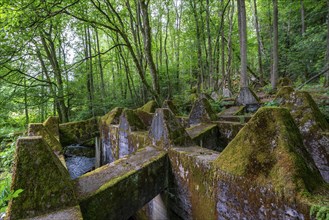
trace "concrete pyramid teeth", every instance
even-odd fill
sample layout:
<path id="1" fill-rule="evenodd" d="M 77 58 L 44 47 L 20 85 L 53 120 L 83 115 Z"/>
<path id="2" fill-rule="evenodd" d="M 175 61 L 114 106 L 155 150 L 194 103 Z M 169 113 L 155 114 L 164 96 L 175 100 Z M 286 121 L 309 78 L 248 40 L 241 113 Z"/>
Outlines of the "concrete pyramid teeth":
<path id="1" fill-rule="evenodd" d="M 211 107 L 211 106 L 206 98 L 200 98 L 195 101 L 195 102 L 189 115 L 189 124 L 191 125 L 198 124 L 203 122 L 207 122 L 214 121 L 217 119 L 216 115 L 213 111 Z"/>
<path id="2" fill-rule="evenodd" d="M 128 109 L 124 109 L 120 117 L 119 128 L 121 130 L 123 129 L 131 132 L 132 131 L 146 130 L 146 126 L 138 116 L 134 110 Z"/>
<path id="3" fill-rule="evenodd" d="M 162 109 L 160 108 L 156 110 L 152 123 L 149 133 L 151 139 L 154 146 L 157 147 L 167 149 L 174 146 L 186 146 L 193 143 L 191 139 L 185 130 L 180 124 L 172 112 L 168 109 Z"/>
<path id="4" fill-rule="evenodd" d="M 34 137 L 29 137 L 19 138 L 17 142 L 15 161 L 11 190 L 23 189 L 24 191 L 17 197 L 10 201 L 8 210 L 11 210 L 7 214 L 8 219 L 23 219 L 37 216 L 58 210 L 77 205 L 77 202 L 69 174 L 60 161 L 55 155 L 45 141 L 39 135 Z"/>
<path id="5" fill-rule="evenodd" d="M 242 176 L 263 185 L 272 185 L 277 192 L 285 192 L 285 195 L 293 195 L 296 193 L 304 191 L 311 191 L 322 184 L 323 181 L 312 159 L 303 145 L 302 138 L 288 110 L 284 108 L 272 108 L 268 107 L 259 109 L 253 117 L 240 131 L 237 135 L 228 145 L 216 160 L 215 163 L 219 169 L 235 175 Z"/>
<path id="6" fill-rule="evenodd" d="M 283 107 L 288 108 L 297 125 L 302 136 L 303 141 L 307 151 L 311 154 L 313 159 L 321 174 L 325 181 L 329 183 L 329 138 L 322 134 L 329 131 L 329 125 L 325 118 L 312 98 L 307 92 L 298 91 L 294 91 L 289 87 L 283 87 L 278 93 L 275 100 Z"/>
<path id="7" fill-rule="evenodd" d="M 117 107 L 113 109 L 109 112 L 103 116 L 101 118 L 102 123 L 105 123 L 106 125 L 115 124 L 119 124 L 119 120 L 121 113 L 122 115 L 123 108 Z"/>
<path id="8" fill-rule="evenodd" d="M 41 123 L 30 123 L 28 127 L 28 135 L 31 136 L 42 136 L 47 144 L 51 147 L 52 150 L 58 152 L 62 152 L 62 146 L 58 139 L 51 132 L 48 128 Z"/>
<path id="9" fill-rule="evenodd" d="M 137 109 L 143 111 L 144 111 L 148 113 L 154 113 L 157 107 L 157 103 L 153 100 L 152 100 L 148 102 L 141 107 Z"/>
<path id="10" fill-rule="evenodd" d="M 248 87 L 244 87 L 242 88 L 241 88 L 238 96 L 236 100 L 236 104 L 239 105 L 255 105 L 259 104 L 259 100 L 255 93 Z"/>
<path id="11" fill-rule="evenodd" d="M 167 108 L 171 110 L 175 115 L 179 112 L 178 111 L 176 107 L 172 101 L 170 100 L 165 100 L 163 103 L 162 108 Z"/>
<path id="12" fill-rule="evenodd" d="M 59 134 L 59 118 L 56 116 L 50 116 L 52 117 L 48 117 L 48 118 L 43 124 L 45 128 L 47 128 L 50 133 L 59 141 L 60 141 Z"/>

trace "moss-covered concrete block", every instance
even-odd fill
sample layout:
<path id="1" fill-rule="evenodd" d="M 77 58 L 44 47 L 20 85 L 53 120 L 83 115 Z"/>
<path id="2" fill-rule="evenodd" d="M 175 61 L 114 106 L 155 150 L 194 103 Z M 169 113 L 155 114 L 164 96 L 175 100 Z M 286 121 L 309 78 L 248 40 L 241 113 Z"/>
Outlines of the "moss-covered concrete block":
<path id="1" fill-rule="evenodd" d="M 246 124 L 237 122 L 222 121 L 218 121 L 214 123 L 218 124 L 217 125 L 221 134 L 222 135 L 224 140 L 223 141 L 228 143 L 232 140 L 234 139 L 234 138 L 243 127 Z M 225 140 L 226 139 L 228 140 Z"/>
<path id="2" fill-rule="evenodd" d="M 217 219 L 216 214 L 216 205 L 215 194 L 216 190 L 214 187 L 214 176 L 210 166 L 214 162 L 220 153 L 199 147 L 187 147 L 185 148 L 171 148 L 168 152 L 171 167 L 171 171 L 169 177 L 168 189 L 169 193 L 168 202 L 169 209 L 175 211 L 176 216 L 182 219 Z"/>
<path id="3" fill-rule="evenodd" d="M 217 167 L 226 172 L 239 176 L 245 177 L 262 185 L 270 185 L 278 192 L 284 192 L 286 196 L 294 196 L 297 194 L 309 193 L 316 189 L 319 184 L 323 183 L 322 179 L 312 159 L 303 145 L 302 138 L 296 125 L 288 110 L 284 108 L 261 108 L 254 116 L 240 131 L 219 156 L 215 163 Z"/>
<path id="4" fill-rule="evenodd" d="M 154 113 L 157 107 L 158 107 L 157 103 L 153 100 L 150 100 L 150 101 L 143 105 L 142 107 L 138 108 L 138 110 L 144 111 L 148 113 Z"/>
<path id="5" fill-rule="evenodd" d="M 82 214 L 79 206 L 75 206 L 75 207 L 66 208 L 62 210 L 57 211 L 47 214 L 44 215 L 31 218 L 24 220 L 83 220 Z"/>
<path id="6" fill-rule="evenodd" d="M 279 78 L 279 79 L 277 83 L 277 87 L 280 88 L 287 86 L 292 86 L 293 84 L 290 78 L 286 77 L 283 77 Z"/>
<path id="7" fill-rule="evenodd" d="M 209 124 L 203 123 L 195 126 L 189 127 L 191 128 L 186 129 L 187 132 L 191 138 L 198 146 L 209 149 L 217 151 L 221 151 L 226 147 L 227 143 L 227 139 L 221 134 L 217 125 L 215 124 Z"/>
<path id="8" fill-rule="evenodd" d="M 178 121 L 172 112 L 168 109 L 162 109 L 158 108 L 153 119 L 151 127 L 149 131 L 149 136 L 151 139 L 153 145 L 160 148 L 167 149 L 175 145 L 178 146 L 188 146 L 193 142 L 185 130 Z"/>
<path id="9" fill-rule="evenodd" d="M 207 99 L 203 98 L 200 98 L 195 101 L 195 102 L 189 115 L 189 124 L 192 125 L 197 124 L 203 122 L 208 123 L 217 119 L 217 117 L 213 110 L 212 109 Z"/>
<path id="10" fill-rule="evenodd" d="M 119 120 L 121 113 L 122 115 L 123 108 L 117 107 L 113 109 L 109 112 L 103 116 L 101 118 L 101 120 L 100 118 L 102 124 L 110 125 L 111 124 L 119 124 Z"/>
<path id="11" fill-rule="evenodd" d="M 174 101 L 169 100 L 165 100 L 162 105 L 162 108 L 168 108 L 176 115 L 178 114 L 178 110 L 174 103 L 172 102 Z"/>
<path id="12" fill-rule="evenodd" d="M 48 119 L 43 123 L 44 127 L 46 127 L 51 134 L 59 141 L 60 141 L 59 138 L 59 117 L 57 116 L 50 116 L 52 117 L 48 117 Z"/>
<path id="13" fill-rule="evenodd" d="M 149 113 L 141 110 L 139 110 L 138 109 L 134 111 L 136 114 L 146 127 L 148 129 L 150 128 L 153 118 L 154 114 L 153 113 Z"/>
<path id="14" fill-rule="evenodd" d="M 245 87 L 241 88 L 238 96 L 235 101 L 235 104 L 238 105 L 246 105 L 244 106 L 253 105 L 257 105 L 259 104 L 259 100 L 256 94 L 248 87 Z"/>
<path id="15" fill-rule="evenodd" d="M 38 216 L 69 207 L 77 206 L 77 202 L 72 183 L 68 172 L 45 141 L 39 136 L 34 137 L 29 137 L 19 138 L 17 142 L 14 167 L 12 181 L 11 190 L 23 189 L 24 191 L 16 198 L 10 201 L 7 215 L 9 220 L 20 219 Z"/>
<path id="16" fill-rule="evenodd" d="M 325 118 L 312 98 L 308 92 L 294 91 L 289 87 L 283 87 L 278 93 L 275 100 L 283 107 L 288 108 L 298 127 L 301 134 L 302 134 L 303 142 L 306 148 L 311 155 L 323 178 L 329 183 L 329 155 L 328 153 L 329 139 L 324 136 L 323 133 L 329 130 L 329 125 Z"/>
<path id="17" fill-rule="evenodd" d="M 53 135 L 50 130 L 41 123 L 32 123 L 28 125 L 28 135 L 31 136 L 42 136 L 46 143 L 50 146 L 52 150 L 58 153 L 61 153 L 63 149 L 62 150 L 62 146 L 58 139 L 54 136 L 57 134 Z"/>
<path id="18" fill-rule="evenodd" d="M 99 168 L 89 173 L 82 176 L 77 180 L 76 185 L 79 199 L 84 219 L 127 219 L 135 213 L 147 203 L 167 187 L 167 152 L 155 150 L 154 148 L 145 148 L 129 156 L 118 160 L 108 165 Z"/>
<path id="19" fill-rule="evenodd" d="M 62 145 L 65 146 L 72 144 L 83 144 L 88 142 L 95 137 L 99 136 L 99 122 L 98 118 L 92 118 L 87 120 L 75 122 L 71 122 L 62 124 L 59 125 L 60 136 L 60 140 Z"/>

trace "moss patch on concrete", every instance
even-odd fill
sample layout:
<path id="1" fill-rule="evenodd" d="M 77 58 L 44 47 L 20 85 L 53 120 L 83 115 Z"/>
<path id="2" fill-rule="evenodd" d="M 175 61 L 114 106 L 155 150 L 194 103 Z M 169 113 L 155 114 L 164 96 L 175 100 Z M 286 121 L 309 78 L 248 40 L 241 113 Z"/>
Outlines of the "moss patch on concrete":
<path id="1" fill-rule="evenodd" d="M 50 116 L 52 117 L 48 117 L 48 119 L 43 123 L 44 127 L 46 127 L 51 134 L 59 141 L 59 118 L 56 116 Z"/>
<path id="2" fill-rule="evenodd" d="M 323 182 L 312 160 L 303 145 L 302 138 L 288 110 L 283 108 L 268 108 L 261 108 L 247 124 L 243 127 L 235 138 L 228 145 L 215 162 L 217 167 L 229 173 L 247 178 L 253 180 L 262 185 L 272 185 L 277 192 L 285 192 L 285 195 L 294 195 L 298 193 L 302 194 L 311 192 L 317 188 L 317 186 Z"/>
<path id="3" fill-rule="evenodd" d="M 60 140 L 63 146 L 65 146 L 78 143 L 79 144 L 83 144 L 89 141 L 94 138 L 94 137 L 99 136 L 99 122 L 98 118 L 93 118 L 86 120 L 82 121 L 65 123 L 59 125 L 60 136 Z"/>
<path id="4" fill-rule="evenodd" d="M 167 149 L 175 145 L 178 146 L 186 146 L 192 143 L 191 139 L 185 130 L 180 124 L 172 112 L 168 109 L 157 109 L 154 117 L 152 123 L 149 133 L 149 135 L 152 141 L 152 144 L 156 147 Z"/>
<path id="5" fill-rule="evenodd" d="M 207 99 L 203 98 L 200 98 L 195 101 L 195 102 L 189 115 L 189 124 L 194 125 L 192 124 L 197 124 L 203 122 L 208 123 L 217 119 L 217 117 L 212 108 L 210 104 Z"/>
<path id="6" fill-rule="evenodd" d="M 123 108 L 117 107 L 113 109 L 109 112 L 103 116 L 102 115 L 101 120 L 102 124 L 110 125 L 111 124 L 119 124 L 119 118 L 123 110 Z"/>
<path id="7" fill-rule="evenodd" d="M 150 100 L 150 101 L 146 103 L 146 104 L 139 108 L 137 109 L 143 111 L 144 111 L 148 113 L 154 113 L 157 107 L 158 107 L 157 104 L 154 100 Z"/>
<path id="8" fill-rule="evenodd" d="M 64 167 L 44 140 L 39 136 L 35 137 L 18 138 L 16 149 L 15 162 L 11 189 L 14 190 L 23 189 L 24 191 L 16 198 L 10 201 L 8 215 L 9 219 L 19 219 L 36 216 L 59 210 L 67 207 L 71 207 L 77 205 L 77 201 L 75 195 L 68 171 Z"/>
<path id="9" fill-rule="evenodd" d="M 162 108 L 166 108 L 170 109 L 176 116 L 178 114 L 178 110 L 176 106 L 174 105 L 173 101 L 169 100 L 165 100 L 162 105 Z"/>
<path id="10" fill-rule="evenodd" d="M 129 109 L 124 109 L 120 117 L 119 128 L 122 129 L 129 129 L 126 131 L 135 131 L 146 130 L 146 127 L 142 120 L 140 119 L 136 113 L 136 111 Z M 126 124 L 127 122 L 127 126 Z"/>
<path id="11" fill-rule="evenodd" d="M 52 150 L 58 153 L 62 153 L 63 149 L 61 144 L 56 137 L 52 134 L 50 130 L 42 124 L 40 123 L 30 123 L 28 127 L 28 135 L 31 136 L 42 136 L 46 143 L 50 146 Z M 55 134 L 56 136 L 56 133 Z"/>

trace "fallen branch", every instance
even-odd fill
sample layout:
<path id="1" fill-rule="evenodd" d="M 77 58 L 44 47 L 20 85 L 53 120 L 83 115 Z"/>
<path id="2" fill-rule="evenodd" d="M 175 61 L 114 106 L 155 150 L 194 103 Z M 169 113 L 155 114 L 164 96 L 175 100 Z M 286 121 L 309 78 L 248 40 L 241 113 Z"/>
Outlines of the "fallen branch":
<path id="1" fill-rule="evenodd" d="M 322 75 L 328 71 L 329 71 L 329 68 L 326 69 L 316 75 L 312 77 L 304 83 L 297 87 L 297 90 L 299 90 L 304 86 L 315 79 Z"/>

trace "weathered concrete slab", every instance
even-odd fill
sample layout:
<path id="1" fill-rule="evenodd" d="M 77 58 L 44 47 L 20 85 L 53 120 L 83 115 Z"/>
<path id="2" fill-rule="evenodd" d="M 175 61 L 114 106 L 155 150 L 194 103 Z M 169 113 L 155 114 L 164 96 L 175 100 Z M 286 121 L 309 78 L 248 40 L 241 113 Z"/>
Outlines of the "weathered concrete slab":
<path id="1" fill-rule="evenodd" d="M 82 144 L 82 145 L 97 136 L 99 136 L 99 126 L 98 119 L 96 118 L 92 118 L 87 120 L 82 121 L 65 123 L 59 125 L 60 139 L 61 145 L 65 146 L 73 144 Z"/>
<path id="2" fill-rule="evenodd" d="M 50 133 L 51 134 L 59 141 L 60 141 L 59 138 L 59 118 L 56 116 L 50 116 L 52 117 L 48 117 L 48 119 L 43 123 L 44 127 L 46 127 Z"/>
<path id="3" fill-rule="evenodd" d="M 278 93 L 275 100 L 280 104 L 280 106 L 288 108 L 295 122 L 298 127 L 301 134 L 302 134 L 303 142 L 308 152 L 311 154 L 314 161 L 322 176 L 326 182 L 329 182 L 329 156 L 328 152 L 329 140 L 323 134 L 323 132 L 329 131 L 329 125 L 324 116 L 321 112 L 312 98 L 307 92 L 293 91 L 292 87 L 283 87 Z"/>
<path id="4" fill-rule="evenodd" d="M 191 145 L 192 141 L 185 129 L 181 125 L 172 112 L 168 109 L 157 109 L 157 110 L 153 119 L 151 129 L 150 127 L 149 136 L 154 146 L 164 149 L 167 149 L 173 146 L 184 146 Z"/>
<path id="5" fill-rule="evenodd" d="M 165 100 L 162 105 L 162 108 L 166 108 L 170 109 L 176 116 L 178 114 L 178 110 L 174 103 L 172 102 L 174 101 L 169 100 Z"/>
<path id="6" fill-rule="evenodd" d="M 187 132 L 191 138 L 198 146 L 217 151 L 221 151 L 225 148 L 228 143 L 226 137 L 220 133 L 218 126 L 215 124 L 210 124 L 202 123 L 195 126 L 189 127 L 191 128 L 186 129 Z"/>
<path id="7" fill-rule="evenodd" d="M 23 189 L 24 191 L 16 198 L 10 201 L 7 215 L 9 220 L 19 219 L 37 216 L 68 207 L 78 205 L 68 171 L 64 167 L 48 145 L 39 135 L 34 137 L 29 137 L 19 138 L 17 142 L 11 189 L 14 190 Z"/>
<path id="8" fill-rule="evenodd" d="M 227 143 L 229 143 L 238 133 L 243 127 L 246 124 L 237 122 L 221 121 L 217 121 L 213 123 L 216 123 L 218 127 L 221 134 L 227 139 Z"/>
<path id="9" fill-rule="evenodd" d="M 217 117 L 213 110 L 212 109 L 207 99 L 203 98 L 200 98 L 195 101 L 191 111 L 189 115 L 189 124 L 192 125 L 204 122 L 204 123 L 208 123 L 217 119 Z"/>
<path id="10" fill-rule="evenodd" d="M 246 123 L 251 119 L 251 116 L 249 115 L 219 115 L 218 118 L 219 121 L 233 122 Z"/>
<path id="11" fill-rule="evenodd" d="M 42 136 L 46 143 L 50 146 L 52 150 L 58 153 L 61 153 L 63 149 L 61 144 L 56 137 L 52 134 L 50 130 L 41 123 L 30 123 L 28 126 L 28 135 L 31 136 Z"/>
<path id="12" fill-rule="evenodd" d="M 143 105 L 143 106 L 139 108 L 137 109 L 148 113 L 154 113 L 157 107 L 158 107 L 157 103 L 153 100 L 150 100 L 150 101 Z"/>
<path id="13" fill-rule="evenodd" d="M 84 219 L 127 219 L 143 206 L 166 188 L 167 184 L 167 153 L 150 147 L 147 147 L 133 154 L 106 165 L 80 177 L 76 182 L 77 194 Z"/>
<path id="14" fill-rule="evenodd" d="M 216 212 L 215 189 L 213 186 L 213 174 L 211 170 L 211 164 L 219 155 L 220 153 L 199 147 L 187 147 L 185 148 L 171 148 L 168 153 L 172 170 L 172 172 L 169 178 L 169 187 L 168 185 L 169 194 L 175 196 L 169 196 L 168 206 L 182 219 L 216 219 Z"/>
<path id="15" fill-rule="evenodd" d="M 83 219 L 79 205 L 74 207 L 68 208 L 58 211 L 50 213 L 45 215 L 39 216 L 32 218 L 24 219 L 27 220 L 81 220 Z"/>
<path id="16" fill-rule="evenodd" d="M 255 105 L 259 104 L 259 100 L 255 93 L 248 87 L 244 87 L 242 88 L 241 88 L 238 96 L 235 101 L 235 104 L 238 105 Z"/>

